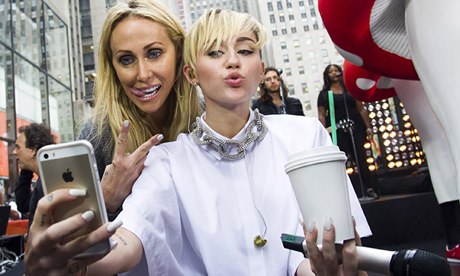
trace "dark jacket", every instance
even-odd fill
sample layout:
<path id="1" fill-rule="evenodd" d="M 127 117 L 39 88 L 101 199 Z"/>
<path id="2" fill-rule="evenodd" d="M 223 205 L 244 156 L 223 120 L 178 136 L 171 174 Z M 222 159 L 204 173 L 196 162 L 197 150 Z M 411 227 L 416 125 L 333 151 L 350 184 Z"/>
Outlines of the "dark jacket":
<path id="1" fill-rule="evenodd" d="M 276 114 L 281 114 L 281 112 L 280 108 L 275 105 L 272 101 L 265 101 L 263 102 L 258 99 L 253 102 L 252 109 L 258 109 L 260 113 L 265 115 Z M 299 99 L 290 97 L 287 97 L 283 100 L 285 100 L 285 108 L 286 114 L 297 115 L 305 116 L 304 115 L 303 108 L 301 103 Z"/>

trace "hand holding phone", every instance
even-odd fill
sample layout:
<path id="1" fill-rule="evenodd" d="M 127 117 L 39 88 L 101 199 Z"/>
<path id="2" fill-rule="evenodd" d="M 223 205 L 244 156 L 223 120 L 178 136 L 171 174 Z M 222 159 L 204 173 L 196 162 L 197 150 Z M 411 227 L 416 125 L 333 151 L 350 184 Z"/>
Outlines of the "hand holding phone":
<path id="1" fill-rule="evenodd" d="M 103 197 L 97 170 L 93 147 L 89 142 L 82 140 L 78 141 L 45 146 L 37 152 L 38 158 L 39 171 L 45 194 L 50 193 L 58 189 L 68 188 L 86 190 L 86 196 L 78 198 L 70 202 L 63 204 L 54 210 L 53 215 L 53 219 L 55 223 L 79 213 L 83 213 L 89 210 L 93 211 L 95 216 L 88 224 L 87 227 L 81 229 L 70 236 L 69 239 L 73 239 L 79 236 L 85 235 L 96 229 L 107 222 L 107 216 Z M 91 247 L 77 257 L 83 257 L 104 254 L 110 251 L 110 241 L 108 240 Z"/>

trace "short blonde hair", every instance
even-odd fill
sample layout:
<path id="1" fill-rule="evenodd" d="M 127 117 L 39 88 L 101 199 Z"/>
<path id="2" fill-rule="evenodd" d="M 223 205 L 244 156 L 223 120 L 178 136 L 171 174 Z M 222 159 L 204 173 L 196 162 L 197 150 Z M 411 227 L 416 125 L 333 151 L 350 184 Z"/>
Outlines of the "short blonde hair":
<path id="1" fill-rule="evenodd" d="M 189 117 L 195 118 L 199 113 L 198 97 L 188 92 L 191 88 L 189 84 L 183 81 L 182 66 L 182 55 L 185 33 L 179 22 L 166 7 L 154 0 L 121 0 L 109 10 L 103 25 L 99 48 L 98 58 L 97 77 L 95 87 L 95 103 L 93 120 L 97 128 L 97 137 L 101 137 L 103 129 L 109 125 L 113 140 L 107 144 L 107 150 L 113 150 L 115 140 L 119 133 L 119 127 L 125 119 L 130 121 L 130 129 L 128 140 L 128 152 L 132 152 L 154 134 L 151 128 L 151 119 L 128 98 L 122 87 L 112 63 L 112 55 L 110 43 L 112 33 L 117 24 L 126 18 L 131 16 L 148 19 L 163 26 L 175 47 L 177 57 L 176 61 L 175 82 L 173 88 L 164 104 L 168 107 L 165 125 L 155 127 L 166 137 L 163 141 L 174 141 L 179 133 L 187 131 L 188 127 Z"/>
<path id="2" fill-rule="evenodd" d="M 256 36 L 256 49 L 261 50 L 265 44 L 267 39 L 265 28 L 251 15 L 229 10 L 213 9 L 200 17 L 192 26 L 185 39 L 184 46 L 184 63 L 190 66 L 190 77 L 195 78 L 194 72 L 196 71 L 196 67 L 195 67 L 198 55 L 204 52 L 210 51 L 214 47 L 218 47 L 235 35 L 246 32 L 253 32 Z"/>

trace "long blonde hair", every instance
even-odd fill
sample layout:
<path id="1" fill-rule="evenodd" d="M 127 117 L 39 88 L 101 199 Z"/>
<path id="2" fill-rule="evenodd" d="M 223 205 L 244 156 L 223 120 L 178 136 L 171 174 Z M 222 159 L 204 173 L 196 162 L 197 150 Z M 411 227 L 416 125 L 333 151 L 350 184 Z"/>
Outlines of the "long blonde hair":
<path id="1" fill-rule="evenodd" d="M 256 36 L 257 39 L 255 47 L 260 50 L 265 45 L 267 38 L 265 28 L 252 16 L 248 14 L 229 10 L 213 9 L 200 17 L 193 25 L 185 38 L 184 47 L 184 63 L 191 67 L 190 76 L 193 79 L 195 76 L 197 56 L 201 53 L 206 52 L 214 48 L 218 48 L 230 38 L 244 32 L 253 32 Z"/>
<path id="2" fill-rule="evenodd" d="M 182 52 L 185 33 L 180 24 L 166 8 L 154 0 L 125 0 L 119 2 L 109 10 L 103 25 L 98 57 L 97 79 L 95 85 L 95 101 L 93 122 L 97 129 L 97 137 L 103 137 L 102 133 L 108 124 L 112 135 L 112 142 L 107 144 L 105 150 L 113 150 L 115 141 L 119 133 L 119 128 L 124 120 L 130 120 L 130 128 L 127 151 L 132 152 L 154 134 L 151 128 L 152 123 L 146 113 L 140 110 L 125 94 L 112 63 L 112 56 L 110 42 L 112 32 L 116 25 L 128 16 L 134 16 L 150 20 L 163 26 L 176 49 L 177 58 L 176 65 L 176 78 L 173 88 L 164 104 L 167 105 L 166 123 L 162 126 L 156 126 L 166 138 L 162 141 L 171 141 L 176 139 L 179 133 L 187 131 L 188 127 L 189 117 L 194 118 L 199 115 L 198 97 L 193 93 L 188 92 L 191 88 L 187 81 L 183 81 L 182 66 Z"/>

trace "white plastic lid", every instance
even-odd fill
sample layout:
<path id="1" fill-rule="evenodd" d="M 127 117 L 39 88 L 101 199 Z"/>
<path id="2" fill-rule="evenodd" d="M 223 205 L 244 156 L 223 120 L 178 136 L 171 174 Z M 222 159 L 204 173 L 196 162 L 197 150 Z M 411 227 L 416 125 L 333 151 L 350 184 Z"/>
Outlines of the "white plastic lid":
<path id="1" fill-rule="evenodd" d="M 325 162 L 334 161 L 339 161 L 346 162 L 347 158 L 344 152 L 340 151 L 338 147 L 334 145 L 328 146 L 323 146 L 306 150 L 290 155 L 287 160 L 287 164 L 285 165 L 285 169 L 286 173 L 299 168 L 302 167 Z"/>

